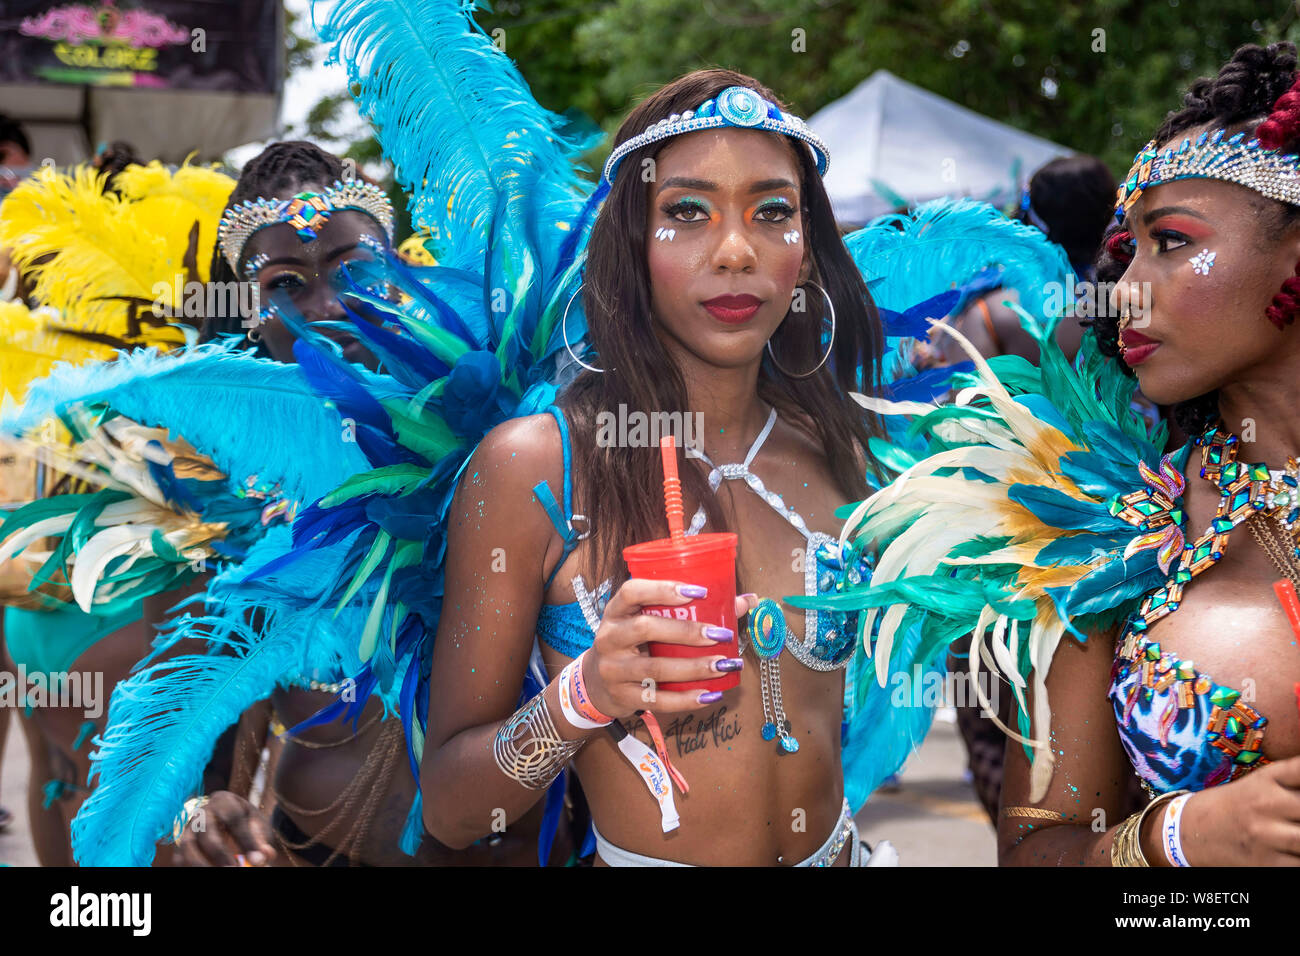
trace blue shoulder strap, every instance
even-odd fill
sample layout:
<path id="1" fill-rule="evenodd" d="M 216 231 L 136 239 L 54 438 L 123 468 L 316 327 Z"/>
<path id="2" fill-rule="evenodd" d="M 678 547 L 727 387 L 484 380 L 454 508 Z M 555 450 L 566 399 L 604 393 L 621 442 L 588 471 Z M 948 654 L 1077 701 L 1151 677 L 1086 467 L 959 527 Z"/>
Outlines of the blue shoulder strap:
<path id="1" fill-rule="evenodd" d="M 534 493 L 563 540 L 564 548 L 561 558 L 549 576 L 545 588 L 549 588 L 556 574 L 570 553 L 576 548 L 580 536 L 572 524 L 571 453 L 568 429 L 563 412 L 553 404 L 544 409 L 555 417 L 560 431 L 562 440 L 564 473 L 563 486 L 563 511 L 559 507 L 546 479 L 539 481 L 533 488 Z"/>

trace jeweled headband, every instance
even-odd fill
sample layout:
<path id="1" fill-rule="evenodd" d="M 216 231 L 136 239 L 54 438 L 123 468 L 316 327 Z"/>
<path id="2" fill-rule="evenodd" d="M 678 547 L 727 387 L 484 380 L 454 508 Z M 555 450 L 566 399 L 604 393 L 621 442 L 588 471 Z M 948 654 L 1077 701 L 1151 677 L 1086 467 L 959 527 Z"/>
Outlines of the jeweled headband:
<path id="1" fill-rule="evenodd" d="M 391 244 L 394 231 L 394 211 L 383 190 L 369 183 L 336 181 L 325 193 L 303 192 L 288 200 L 259 198 L 242 203 L 227 210 L 218 227 L 217 242 L 232 269 L 236 269 L 244 247 L 254 234 L 264 228 L 286 222 L 294 227 L 303 242 L 313 241 L 334 212 L 352 209 L 368 214 L 386 233 Z"/>
<path id="2" fill-rule="evenodd" d="M 1278 201 L 1300 206 L 1300 156 L 1266 148 L 1255 138 L 1245 140 L 1245 133 L 1239 132 L 1225 138 L 1225 130 L 1204 131 L 1193 141 L 1186 137 L 1178 147 L 1157 148 L 1154 139 L 1138 153 L 1131 169 L 1119 188 L 1117 196 L 1116 218 L 1121 224 L 1127 212 L 1146 188 L 1163 183 L 1190 178 L 1207 178 L 1237 183 Z"/>
<path id="3" fill-rule="evenodd" d="M 751 89 L 733 85 L 693 110 L 671 115 L 653 124 L 641 133 L 627 140 L 614 150 L 605 164 L 603 177 L 611 186 L 619 164 L 627 154 L 648 144 L 687 132 L 730 126 L 778 132 L 804 142 L 810 147 L 816 160 L 819 173 L 824 176 L 829 166 L 829 155 L 825 144 L 799 117 L 786 113 Z"/>

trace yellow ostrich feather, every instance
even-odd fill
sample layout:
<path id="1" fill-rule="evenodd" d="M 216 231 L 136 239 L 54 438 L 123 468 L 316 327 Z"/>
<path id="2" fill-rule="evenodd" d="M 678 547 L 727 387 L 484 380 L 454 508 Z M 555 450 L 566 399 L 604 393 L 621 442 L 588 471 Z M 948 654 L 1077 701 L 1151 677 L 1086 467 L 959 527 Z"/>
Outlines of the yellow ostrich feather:
<path id="1" fill-rule="evenodd" d="M 234 181 L 216 171 L 185 167 L 173 174 L 155 162 L 146 167 L 129 167 L 121 175 L 123 195 L 102 192 L 102 174 L 86 165 L 65 174 L 43 167 L 8 196 L 0 216 L 0 247 L 10 247 L 12 257 L 34 283 L 34 299 L 61 312 L 63 326 L 75 332 L 112 337 L 130 345 L 179 346 L 186 338 L 181 330 L 166 326 L 151 313 L 155 300 L 170 310 L 174 306 L 177 281 L 206 281 L 218 217 Z M 145 322 L 131 322 L 132 308 Z"/>
<path id="2" fill-rule="evenodd" d="M 172 172 L 156 160 L 146 165 L 131 165 L 118 174 L 114 187 L 132 204 L 131 214 L 144 221 L 179 224 L 174 227 L 176 238 L 180 239 L 181 226 L 186 223 L 199 225 L 197 249 L 197 281 L 206 282 L 210 277 L 210 267 L 215 248 L 217 227 L 235 184 L 235 180 L 212 167 L 184 165 Z M 181 248 L 187 247 L 188 230 Z"/>
<path id="3" fill-rule="evenodd" d="M 407 262 L 421 266 L 438 266 L 438 261 L 428 249 L 426 243 L 432 238 L 425 229 L 405 239 L 398 247 L 397 252 Z"/>
<path id="4" fill-rule="evenodd" d="M 48 308 L 31 310 L 22 302 L 0 302 L 0 407 L 5 407 L 22 399 L 32 381 L 48 375 L 55 364 L 63 361 L 75 364 L 111 358 L 114 350 L 105 345 L 59 332 L 55 326 L 59 319 L 58 313 Z"/>

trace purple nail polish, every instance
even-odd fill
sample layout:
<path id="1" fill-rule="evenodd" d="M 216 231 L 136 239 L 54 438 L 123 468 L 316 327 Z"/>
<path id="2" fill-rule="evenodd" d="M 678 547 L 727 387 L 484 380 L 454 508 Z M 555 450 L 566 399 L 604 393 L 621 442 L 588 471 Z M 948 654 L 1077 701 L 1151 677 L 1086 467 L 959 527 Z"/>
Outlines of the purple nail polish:
<path id="1" fill-rule="evenodd" d="M 678 586 L 678 592 L 681 596 L 693 599 L 703 598 L 707 596 L 707 588 L 701 586 L 684 584 Z"/>
<path id="2" fill-rule="evenodd" d="M 714 666 L 715 670 L 725 673 L 730 672 L 737 671 L 743 668 L 744 662 L 742 658 L 725 658 L 716 662 Z"/>
<path id="3" fill-rule="evenodd" d="M 709 625 L 703 630 L 706 637 L 715 641 L 726 641 L 731 640 L 734 636 L 734 632 L 727 628 L 715 625 Z"/>
<path id="4" fill-rule="evenodd" d="M 707 704 L 715 702 L 721 699 L 722 695 L 721 691 L 711 691 L 701 694 L 697 700 L 701 704 Z"/>

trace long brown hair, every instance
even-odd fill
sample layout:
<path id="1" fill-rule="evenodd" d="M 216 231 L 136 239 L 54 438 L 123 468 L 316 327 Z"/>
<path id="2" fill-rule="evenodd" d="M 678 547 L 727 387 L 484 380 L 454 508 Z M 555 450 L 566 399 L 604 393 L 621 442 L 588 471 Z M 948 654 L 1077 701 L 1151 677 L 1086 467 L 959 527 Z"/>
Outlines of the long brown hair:
<path id="1" fill-rule="evenodd" d="M 652 328 L 651 293 L 644 236 L 649 204 L 647 187 L 636 171 L 671 139 L 628 153 L 595 222 L 588 245 L 582 298 L 590 340 L 606 373 L 581 372 L 558 399 L 570 425 L 575 483 L 583 498 L 573 508 L 587 517 L 591 533 L 586 572 L 594 583 L 610 576 L 617 584 L 628 576 L 620 554 L 623 546 L 668 535 L 662 496 L 663 470 L 655 449 L 603 447 L 597 443 L 597 416 L 622 406 L 644 414 L 688 412 L 685 379 Z M 850 390 L 873 392 L 878 379 L 883 337 L 876 308 L 841 237 L 824 187 L 808 148 L 774 132 L 793 150 L 800 170 L 804 233 L 813 259 L 812 280 L 826 290 L 836 310 L 836 334 L 831 358 L 816 374 L 804 379 L 788 378 L 764 356 L 757 383 L 758 395 L 790 420 L 798 421 L 824 448 L 835 484 L 850 501 L 865 497 L 869 487 L 859 464 L 859 451 L 874 470 L 868 436 L 882 434 L 878 421 L 848 396 Z M 752 78 L 729 70 L 707 69 L 681 76 L 643 101 L 624 120 L 614 142 L 619 145 L 661 118 L 693 108 L 731 86 L 747 86 L 789 112 L 772 92 Z M 789 313 L 770 341 L 784 369 L 811 369 L 821 357 L 824 302 L 819 292 L 809 289 L 806 310 Z M 711 531 L 729 530 L 699 460 L 686 458 L 679 442 L 678 463 L 686 500 L 703 503 Z"/>

